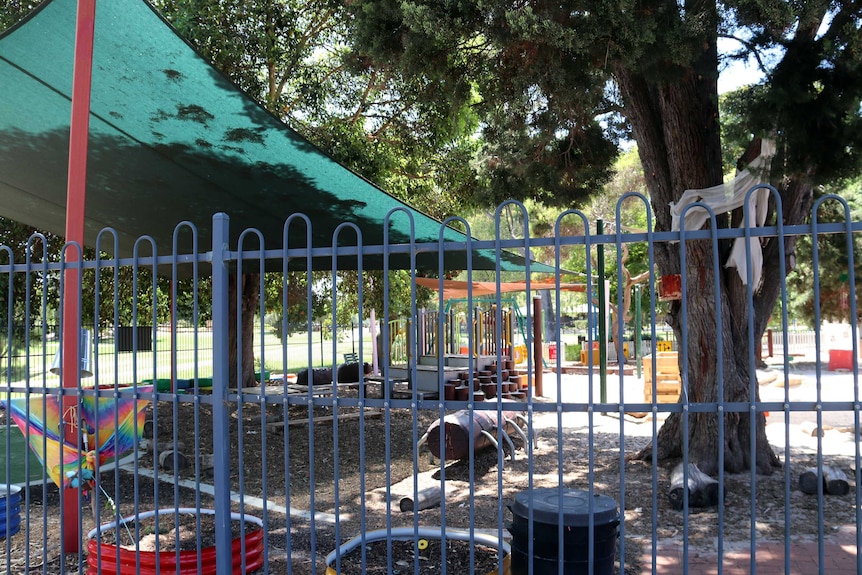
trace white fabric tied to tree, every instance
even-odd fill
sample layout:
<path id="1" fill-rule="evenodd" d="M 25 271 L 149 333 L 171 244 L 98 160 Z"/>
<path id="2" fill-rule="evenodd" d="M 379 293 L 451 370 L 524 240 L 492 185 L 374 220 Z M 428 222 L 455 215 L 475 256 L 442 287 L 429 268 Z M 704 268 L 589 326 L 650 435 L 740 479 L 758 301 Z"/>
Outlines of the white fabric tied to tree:
<path id="1" fill-rule="evenodd" d="M 707 205 L 716 213 L 724 213 L 743 206 L 747 192 L 753 187 L 766 181 L 772 158 L 775 153 L 775 145 L 772 140 L 762 139 L 760 154 L 741 171 L 737 173 L 732 181 L 705 189 L 686 190 L 678 201 L 670 203 L 672 219 L 672 231 L 678 231 L 680 227 L 681 213 L 686 206 L 695 202 L 701 202 Z M 748 214 L 749 225 L 761 227 L 765 224 L 768 208 L 769 190 L 764 187 L 753 192 L 749 199 Z M 736 267 L 743 284 L 747 284 L 747 265 L 745 238 L 740 237 L 735 240 L 725 267 Z M 750 239 L 751 268 L 753 289 L 758 289 L 762 274 L 762 253 L 759 239 L 754 237 Z M 709 219 L 708 211 L 700 207 L 695 207 L 687 211 L 685 218 L 685 230 L 699 230 Z M 739 227 L 746 225 L 744 217 Z"/>

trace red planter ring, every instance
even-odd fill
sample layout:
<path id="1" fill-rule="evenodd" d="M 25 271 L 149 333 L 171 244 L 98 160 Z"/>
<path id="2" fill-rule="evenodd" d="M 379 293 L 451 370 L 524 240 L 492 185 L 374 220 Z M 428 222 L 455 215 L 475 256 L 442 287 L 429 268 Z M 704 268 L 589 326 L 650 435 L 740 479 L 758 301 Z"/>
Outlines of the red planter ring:
<path id="1" fill-rule="evenodd" d="M 138 551 L 131 549 L 119 548 L 119 566 L 117 562 L 117 546 L 98 542 L 96 538 L 99 532 L 120 527 L 117 522 L 112 522 L 91 530 L 88 534 L 87 575 L 114 574 L 143 574 L 168 573 L 216 575 L 216 550 L 214 546 L 201 549 L 199 554 L 197 550 L 185 550 L 179 552 L 179 567 L 177 560 L 178 554 L 174 551 L 160 551 L 157 563 L 155 551 Z M 232 541 L 232 573 L 239 575 L 253 572 L 263 565 L 263 551 L 264 533 L 262 527 L 262 522 L 259 518 L 246 514 L 231 513 L 231 520 L 242 520 L 257 527 L 246 533 L 245 537 L 238 537 Z M 159 515 L 170 515 L 178 512 L 182 514 L 214 514 L 214 510 L 187 508 L 162 509 L 124 517 L 123 521 L 133 521 Z M 245 570 L 243 570 L 243 541 L 245 548 Z"/>

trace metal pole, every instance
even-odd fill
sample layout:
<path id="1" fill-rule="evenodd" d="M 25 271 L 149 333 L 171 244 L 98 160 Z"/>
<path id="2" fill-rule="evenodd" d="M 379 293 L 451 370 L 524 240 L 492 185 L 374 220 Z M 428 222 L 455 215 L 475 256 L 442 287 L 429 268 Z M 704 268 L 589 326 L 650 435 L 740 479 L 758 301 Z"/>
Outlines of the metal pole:
<path id="1" fill-rule="evenodd" d="M 83 247 L 84 240 L 87 160 L 95 14 L 95 0 L 79 0 L 77 7 L 70 132 L 65 236 L 66 242 L 74 242 Z M 63 314 L 64 331 L 62 335 L 63 355 L 62 388 L 78 388 L 80 362 L 79 343 L 81 327 L 79 323 L 78 266 L 67 266 L 64 273 Z M 80 536 L 79 529 L 80 505 L 78 488 L 65 490 L 62 517 L 62 528 L 63 534 L 62 549 L 63 553 L 78 553 L 80 548 Z M 62 401 L 62 411 L 65 424 L 64 440 L 78 446 L 78 428 L 75 419 L 77 400 L 73 395 L 64 395 Z M 78 262 L 78 253 L 73 249 L 67 251 L 67 263 Z"/>
<path id="2" fill-rule="evenodd" d="M 218 573 L 230 573 L 232 562 L 231 537 L 230 463 L 230 417 L 227 400 L 229 384 L 229 331 L 230 327 L 228 295 L 229 291 L 227 262 L 229 217 L 224 212 L 213 215 L 212 256 L 212 311 L 213 333 L 213 434 L 214 492 L 216 559 L 216 568 Z"/>
<path id="3" fill-rule="evenodd" d="M 534 335 L 533 342 L 534 346 L 535 368 L 534 386 L 535 390 L 535 394 L 538 398 L 543 396 L 543 383 L 542 379 L 543 367 L 543 356 L 542 349 L 543 345 L 542 328 L 543 324 L 542 317 L 542 301 L 540 296 L 534 296 L 533 301 L 533 329 Z"/>
<path id="4" fill-rule="evenodd" d="M 171 393 L 176 393 L 177 385 L 177 352 L 178 354 L 177 345 L 178 341 L 177 334 L 176 296 L 176 276 L 171 281 L 171 304 L 170 308 L 171 324 L 171 355 L 170 359 L 171 363 Z M 158 329 L 156 325 L 156 334 Z"/>
<path id="5" fill-rule="evenodd" d="M 597 272 L 599 289 L 598 292 L 598 305 L 600 312 L 598 320 L 599 344 L 600 395 L 600 403 L 607 403 L 607 336 L 606 313 L 606 290 L 604 258 L 604 245 L 600 243 L 597 247 Z M 597 234 L 603 234 L 603 219 L 597 219 Z"/>
<path id="6" fill-rule="evenodd" d="M 635 302 L 634 327 L 633 358 L 635 359 L 637 378 L 642 378 L 642 367 L 639 355 L 639 350 L 641 343 L 641 335 L 642 327 L 641 323 L 642 305 L 642 300 L 640 286 L 635 284 L 634 289 Z"/>

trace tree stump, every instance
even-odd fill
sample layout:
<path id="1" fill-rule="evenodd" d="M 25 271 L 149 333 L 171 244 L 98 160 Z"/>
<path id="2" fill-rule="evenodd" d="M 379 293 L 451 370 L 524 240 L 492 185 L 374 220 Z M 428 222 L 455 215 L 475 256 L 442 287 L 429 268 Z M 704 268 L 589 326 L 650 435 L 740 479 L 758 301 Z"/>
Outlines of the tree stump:
<path id="1" fill-rule="evenodd" d="M 187 468 L 189 464 L 187 457 L 179 451 L 169 450 L 159 453 L 159 464 L 163 469 L 170 470 L 174 470 L 176 464 L 176 470 L 181 470 Z"/>
<path id="2" fill-rule="evenodd" d="M 689 463 L 688 468 L 688 501 L 689 507 L 704 507 L 717 505 L 720 497 L 720 487 L 718 481 L 700 471 L 696 465 Z M 681 462 L 674 469 L 671 475 L 671 487 L 668 495 L 671 506 L 676 510 L 682 510 L 684 502 L 684 466 Z"/>
<path id="3" fill-rule="evenodd" d="M 823 485 L 823 492 L 832 495 L 846 495 L 850 488 L 848 479 L 845 473 L 838 467 L 824 465 L 822 473 Z M 799 487 L 802 492 L 810 495 L 818 492 L 818 477 L 817 468 L 812 467 L 805 470 L 799 477 Z"/>

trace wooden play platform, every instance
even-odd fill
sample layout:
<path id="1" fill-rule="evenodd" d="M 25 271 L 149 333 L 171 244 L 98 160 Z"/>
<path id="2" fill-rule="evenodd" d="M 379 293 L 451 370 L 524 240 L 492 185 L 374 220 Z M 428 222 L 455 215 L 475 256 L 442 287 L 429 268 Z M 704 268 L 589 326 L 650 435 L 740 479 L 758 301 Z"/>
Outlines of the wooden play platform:
<path id="1" fill-rule="evenodd" d="M 658 351 L 655 358 L 656 366 L 655 378 L 652 372 L 653 358 L 651 354 L 643 357 L 642 362 L 644 385 L 644 397 L 646 402 L 652 402 L 653 379 L 655 379 L 656 403 L 677 403 L 681 393 L 681 379 L 678 364 L 678 353 L 673 351 Z"/>

